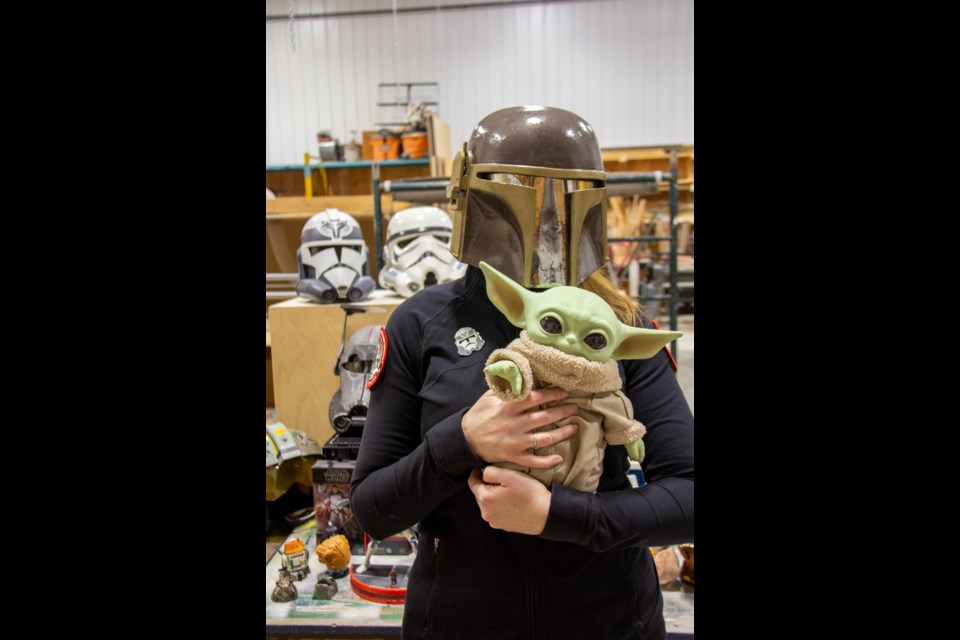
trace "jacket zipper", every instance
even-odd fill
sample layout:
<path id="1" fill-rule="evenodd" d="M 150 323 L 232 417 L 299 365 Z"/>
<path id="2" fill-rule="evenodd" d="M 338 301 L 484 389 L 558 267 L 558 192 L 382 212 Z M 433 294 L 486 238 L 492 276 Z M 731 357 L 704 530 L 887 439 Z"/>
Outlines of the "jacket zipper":
<path id="1" fill-rule="evenodd" d="M 434 562 L 434 578 L 426 609 L 426 625 L 425 636 L 429 636 L 432 620 L 431 613 L 437 590 L 440 576 L 440 558 L 438 550 L 439 544 L 439 538 L 435 537 L 433 538 Z"/>

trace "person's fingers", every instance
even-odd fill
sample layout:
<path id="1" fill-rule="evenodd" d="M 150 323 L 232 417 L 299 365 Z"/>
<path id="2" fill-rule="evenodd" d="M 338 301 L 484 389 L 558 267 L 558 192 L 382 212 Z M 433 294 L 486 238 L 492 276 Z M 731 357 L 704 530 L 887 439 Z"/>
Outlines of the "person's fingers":
<path id="1" fill-rule="evenodd" d="M 477 496 L 479 488 L 483 486 L 484 482 L 482 478 L 482 472 L 475 467 L 468 478 L 468 485 L 471 491 Z M 487 468 L 492 468 L 488 466 Z"/>
<path id="2" fill-rule="evenodd" d="M 542 431 L 533 430 L 517 436 L 517 441 L 520 448 L 526 450 L 530 449 L 534 450 L 546 448 L 567 439 L 576 434 L 579 430 L 579 426 L 576 422 L 550 430 Z"/>
<path id="3" fill-rule="evenodd" d="M 537 438 L 537 442 L 535 448 L 542 448 L 547 447 L 567 439 L 576 434 L 579 429 L 579 425 L 575 423 L 571 423 L 549 431 L 540 432 L 536 432 Z"/>
<path id="4" fill-rule="evenodd" d="M 532 468 L 544 469 L 549 468 L 561 463 L 563 459 L 560 455 L 554 454 L 542 456 L 527 452 L 518 454 L 512 461 L 519 465 Z"/>
<path id="5" fill-rule="evenodd" d="M 484 468 L 482 476 L 483 483 L 498 485 L 508 483 L 510 474 L 515 472 L 491 465 Z"/>
<path id="6" fill-rule="evenodd" d="M 522 411 L 526 411 L 539 405 L 564 399 L 569 395 L 569 391 L 555 387 L 551 387 L 541 389 L 533 390 L 525 400 L 515 402 L 516 406 Z"/>
<path id="7" fill-rule="evenodd" d="M 555 423 L 577 414 L 579 410 L 579 406 L 572 404 L 562 404 L 543 409 L 533 410 L 523 414 L 521 422 L 527 431 L 549 424 Z"/>

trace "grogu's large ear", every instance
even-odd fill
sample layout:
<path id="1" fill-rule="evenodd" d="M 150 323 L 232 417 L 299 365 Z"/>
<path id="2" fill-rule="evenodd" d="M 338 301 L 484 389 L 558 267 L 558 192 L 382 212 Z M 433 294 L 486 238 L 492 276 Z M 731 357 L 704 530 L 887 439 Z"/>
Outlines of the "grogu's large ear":
<path id="1" fill-rule="evenodd" d="M 480 266 L 485 278 L 487 294 L 492 303 L 496 306 L 513 325 L 521 328 L 525 327 L 524 318 L 524 310 L 526 306 L 526 297 L 531 294 L 525 289 L 485 262 L 481 261 Z"/>
<path id="2" fill-rule="evenodd" d="M 616 359 L 647 359 L 653 356 L 662 348 L 670 342 L 682 336 L 682 332 L 664 331 L 632 327 L 624 327 L 621 335 L 624 336 L 621 342 L 611 356 Z"/>

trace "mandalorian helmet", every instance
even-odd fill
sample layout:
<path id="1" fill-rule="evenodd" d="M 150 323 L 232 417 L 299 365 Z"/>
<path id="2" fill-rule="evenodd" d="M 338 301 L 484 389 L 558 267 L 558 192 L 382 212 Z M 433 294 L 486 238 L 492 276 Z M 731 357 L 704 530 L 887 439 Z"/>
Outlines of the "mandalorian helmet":
<path id="1" fill-rule="evenodd" d="M 391 217 L 387 229 L 387 243 L 383 250 L 384 266 L 377 277 L 381 287 L 392 289 L 404 297 L 408 297 L 428 286 L 451 281 L 464 276 L 467 265 L 456 260 L 450 252 L 450 238 L 452 231 L 452 224 L 448 215 L 441 209 L 430 206 L 420 206 L 401 210 Z"/>
<path id="2" fill-rule="evenodd" d="M 606 262 L 606 178 L 597 138 L 591 126 L 576 114 L 554 107 L 523 106 L 499 110 L 483 118 L 454 159 L 449 193 L 455 217 L 450 251 L 461 261 L 478 267 L 481 259 L 526 288 L 579 284 Z"/>
<path id="3" fill-rule="evenodd" d="M 336 209 L 328 209 L 311 217 L 304 226 L 301 236 L 301 245 L 297 253 L 298 266 L 300 279 L 296 289 L 298 294 L 319 303 L 331 303 L 340 298 L 355 302 L 366 298 L 376 286 L 369 274 L 368 251 L 359 224 L 352 216 Z"/>

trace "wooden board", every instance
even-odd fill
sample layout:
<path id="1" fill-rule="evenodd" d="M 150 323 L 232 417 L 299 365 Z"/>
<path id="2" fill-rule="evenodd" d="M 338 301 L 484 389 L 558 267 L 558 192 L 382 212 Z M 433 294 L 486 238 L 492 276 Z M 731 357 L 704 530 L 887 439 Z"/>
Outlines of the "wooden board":
<path id="1" fill-rule="evenodd" d="M 273 200 L 266 201 L 266 215 L 285 213 L 308 213 L 312 214 L 322 211 L 327 208 L 336 208 L 353 216 L 372 216 L 373 210 L 373 195 L 359 195 L 321 196 L 309 198 L 303 197 L 279 197 Z M 389 195 L 383 195 L 381 206 L 388 210 L 392 205 L 392 200 Z"/>
<path id="2" fill-rule="evenodd" d="M 426 120 L 429 144 L 429 156 L 434 157 L 448 159 L 452 159 L 454 152 L 451 146 L 450 134 L 448 124 L 441 119 L 434 112 L 428 112 Z M 433 175 L 441 175 L 439 174 L 430 174 Z"/>
<path id="3" fill-rule="evenodd" d="M 265 179 L 266 187 L 271 189 L 278 197 L 291 196 L 297 194 L 304 194 L 304 179 L 303 170 L 295 170 L 277 171 L 267 171 Z"/>
<path id="4" fill-rule="evenodd" d="M 655 147 L 637 147 L 615 148 L 607 148 L 601 150 L 601 157 L 604 162 L 610 161 L 623 162 L 640 159 L 644 160 L 653 159 L 660 159 L 669 160 L 669 152 L 662 146 Z M 679 145 L 678 159 L 685 158 L 692 158 L 694 154 L 694 149 L 693 145 Z"/>
<path id="5" fill-rule="evenodd" d="M 622 171 L 639 172 L 654 171 L 658 170 L 668 172 L 670 168 L 669 153 L 662 147 L 632 147 L 630 148 L 609 148 L 601 150 L 601 157 L 603 161 L 605 170 L 609 172 Z M 678 164 L 678 186 L 682 191 L 685 185 L 692 184 L 694 177 L 694 145 L 680 145 L 677 156 Z"/>

